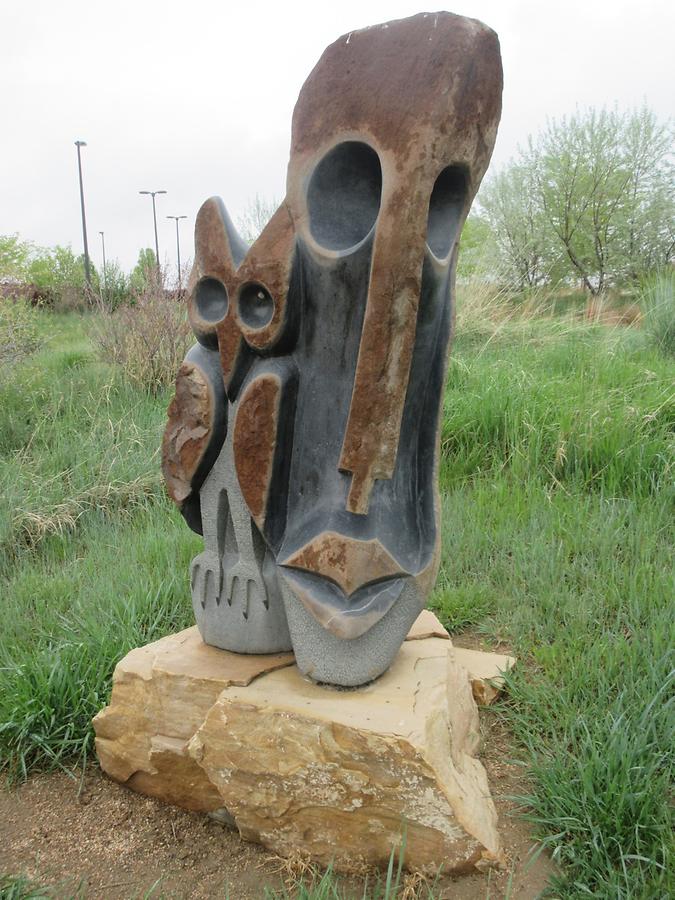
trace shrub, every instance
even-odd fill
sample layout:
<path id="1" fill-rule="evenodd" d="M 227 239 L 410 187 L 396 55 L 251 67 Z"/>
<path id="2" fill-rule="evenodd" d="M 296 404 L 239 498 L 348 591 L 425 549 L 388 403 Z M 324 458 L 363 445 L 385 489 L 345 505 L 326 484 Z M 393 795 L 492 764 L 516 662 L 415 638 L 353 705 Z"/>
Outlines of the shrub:
<path id="1" fill-rule="evenodd" d="M 35 250 L 28 266 L 28 275 L 30 282 L 36 285 L 49 299 L 52 306 L 60 311 L 79 311 L 89 308 L 91 304 L 85 277 L 83 257 L 75 255 L 70 246 L 57 246 L 50 248 L 39 248 Z M 91 265 L 91 275 L 94 288 L 98 282 L 98 275 L 94 266 Z"/>
<path id="2" fill-rule="evenodd" d="M 646 330 L 655 345 L 664 353 L 675 356 L 675 272 L 671 269 L 654 274 L 646 280 L 643 287 L 641 298 L 644 309 Z"/>
<path id="3" fill-rule="evenodd" d="M 187 320 L 185 306 L 165 297 L 162 288 L 156 284 L 149 283 L 144 289 L 133 293 L 131 304 L 122 306 L 111 312 L 104 308 L 92 330 L 94 340 L 105 362 L 111 362 L 122 369 L 126 378 L 135 385 L 155 396 L 162 388 L 172 385 L 185 354 L 193 342 L 193 336 Z"/>
<path id="4" fill-rule="evenodd" d="M 132 301 L 130 277 L 125 274 L 116 260 L 106 262 L 102 277 L 99 281 L 99 290 L 95 294 L 95 302 L 97 306 L 113 311 L 122 305 Z"/>
<path id="5" fill-rule="evenodd" d="M 38 333 L 36 313 L 28 301 L 17 298 L 5 298 L 0 300 L 0 364 L 3 370 L 10 369 L 23 359 L 38 349 L 40 342 Z"/>

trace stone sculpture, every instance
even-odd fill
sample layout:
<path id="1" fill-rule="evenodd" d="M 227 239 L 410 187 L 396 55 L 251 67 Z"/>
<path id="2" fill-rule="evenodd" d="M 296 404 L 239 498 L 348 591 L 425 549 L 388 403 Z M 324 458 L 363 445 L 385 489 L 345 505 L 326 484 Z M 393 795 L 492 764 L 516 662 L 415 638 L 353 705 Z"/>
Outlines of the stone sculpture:
<path id="1" fill-rule="evenodd" d="M 460 231 L 491 156 L 500 113 L 502 78 L 498 40 L 493 31 L 477 21 L 445 13 L 430 13 L 346 34 L 326 50 L 301 90 L 294 112 L 286 198 L 250 249 L 239 237 L 220 199 L 209 198 L 198 213 L 195 231 L 195 263 L 189 288 L 189 318 L 197 340 L 179 372 L 163 443 L 163 467 L 168 490 L 192 529 L 203 534 L 205 550 L 192 562 L 192 606 L 205 643 L 241 653 L 275 653 L 293 649 L 299 669 L 316 681 L 348 686 L 366 683 L 386 671 L 434 585 L 440 550 L 438 486 L 440 404 L 453 317 L 454 268 Z"/>

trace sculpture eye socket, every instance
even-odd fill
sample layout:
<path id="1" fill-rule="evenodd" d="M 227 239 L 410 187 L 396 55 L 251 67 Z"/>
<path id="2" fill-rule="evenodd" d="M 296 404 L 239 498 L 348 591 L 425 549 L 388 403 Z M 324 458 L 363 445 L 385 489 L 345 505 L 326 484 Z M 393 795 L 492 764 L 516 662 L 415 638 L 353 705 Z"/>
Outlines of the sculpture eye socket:
<path id="1" fill-rule="evenodd" d="M 467 194 L 467 179 L 466 172 L 458 166 L 449 166 L 442 171 L 437 178 L 432 191 L 429 207 L 427 227 L 427 243 L 432 253 L 439 259 L 446 259 L 458 236 L 459 225 Z"/>
<path id="2" fill-rule="evenodd" d="M 378 154 L 367 144 L 356 141 L 348 141 L 337 145 L 326 154 L 317 165 L 311 177 L 307 194 L 310 232 L 318 244 L 330 250 L 339 251 L 345 250 L 361 242 L 371 230 L 378 216 L 381 201 L 382 173 Z"/>
<path id="3" fill-rule="evenodd" d="M 262 328 L 269 324 L 274 314 L 274 301 L 268 290 L 261 284 L 254 281 L 243 286 L 240 292 L 238 304 L 239 316 L 243 323 L 251 328 Z"/>
<path id="4" fill-rule="evenodd" d="M 209 323 L 218 322 L 226 316 L 229 304 L 228 293 L 222 282 L 212 277 L 203 277 L 196 285 L 194 298 L 197 310 L 202 319 Z"/>

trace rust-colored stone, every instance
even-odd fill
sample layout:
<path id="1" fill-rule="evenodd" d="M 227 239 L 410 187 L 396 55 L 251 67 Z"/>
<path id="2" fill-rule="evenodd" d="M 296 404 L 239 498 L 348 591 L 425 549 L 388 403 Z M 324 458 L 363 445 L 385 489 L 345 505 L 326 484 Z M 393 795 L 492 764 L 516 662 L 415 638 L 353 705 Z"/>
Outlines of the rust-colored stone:
<path id="1" fill-rule="evenodd" d="M 323 532 L 282 562 L 283 566 L 307 571 L 314 574 L 321 575 L 335 582 L 348 596 L 365 584 L 401 574 L 401 568 L 378 540 L 356 540 L 335 532 Z"/>
<path id="2" fill-rule="evenodd" d="M 193 363 L 186 361 L 181 365 L 176 381 L 175 395 L 168 408 L 168 422 L 164 433 L 162 452 L 162 467 L 168 493 L 174 502 L 181 505 L 191 493 L 191 481 L 201 462 L 209 442 L 213 419 L 213 398 L 210 386 L 202 371 Z"/>
<path id="3" fill-rule="evenodd" d="M 337 139 L 371 141 L 379 153 L 384 179 L 374 247 L 367 306 L 350 411 L 338 468 L 353 475 L 347 506 L 352 513 L 367 514 L 374 480 L 391 478 L 395 464 L 415 334 L 429 202 L 435 180 L 447 166 L 466 168 L 467 189 L 462 218 L 466 215 L 489 160 L 500 112 L 502 79 L 497 35 L 477 21 L 444 13 L 430 13 L 353 32 L 328 47 L 305 84 L 294 112 L 289 188 L 292 208 L 301 226 L 307 219 L 303 189 L 308 172 Z M 359 72 L 345 91 L 345 72 Z"/>
<path id="4" fill-rule="evenodd" d="M 267 499 L 274 461 L 281 386 L 278 375 L 268 373 L 258 377 L 248 385 L 239 403 L 234 426 L 234 461 L 240 488 L 251 514 L 260 528 L 264 522 Z"/>
<path id="5" fill-rule="evenodd" d="M 237 322 L 245 339 L 250 346 L 259 350 L 267 350 L 277 342 L 284 329 L 286 313 L 286 305 L 295 238 L 295 231 L 288 206 L 282 203 L 250 250 L 237 273 L 237 281 L 240 286 L 253 282 L 259 282 L 268 290 L 274 302 L 274 311 L 271 321 L 263 328 L 251 328 L 238 316 Z"/>

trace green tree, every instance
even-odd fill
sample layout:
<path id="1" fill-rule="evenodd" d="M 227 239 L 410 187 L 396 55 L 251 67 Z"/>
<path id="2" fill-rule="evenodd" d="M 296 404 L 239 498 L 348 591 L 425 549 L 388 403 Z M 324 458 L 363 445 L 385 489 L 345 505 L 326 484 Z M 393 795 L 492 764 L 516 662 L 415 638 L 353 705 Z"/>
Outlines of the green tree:
<path id="1" fill-rule="evenodd" d="M 457 272 L 458 279 L 466 279 L 493 270 L 497 251 L 492 229 L 488 221 L 479 214 L 472 212 L 468 217 L 462 229 L 458 255 Z"/>
<path id="2" fill-rule="evenodd" d="M 30 259 L 34 251 L 33 245 L 20 239 L 18 234 L 0 235 L 0 280 L 15 280 L 23 282 L 27 281 L 27 270 Z"/>
<path id="3" fill-rule="evenodd" d="M 570 117 L 551 121 L 539 135 L 529 138 L 527 147 L 501 172 L 489 179 L 479 195 L 480 206 L 493 231 L 502 259 L 506 264 L 512 280 L 521 287 L 558 279 L 580 280 L 593 295 L 601 292 L 610 284 L 635 278 L 672 261 L 675 242 L 675 182 L 672 158 L 672 127 L 668 124 L 661 124 L 647 107 L 625 113 L 607 110 L 579 112 Z"/>
<path id="4" fill-rule="evenodd" d="M 576 114 L 569 119 L 550 123 L 537 140 L 530 140 L 527 155 L 543 215 L 562 246 L 574 275 L 580 278 L 591 294 L 601 293 L 609 283 L 645 272 L 657 262 L 664 263 L 672 256 L 673 170 L 668 158 L 671 142 L 668 127 L 658 124 L 653 113 L 644 108 L 630 113 L 602 110 Z M 641 236 L 639 228 L 647 222 L 650 228 Z"/>
<path id="5" fill-rule="evenodd" d="M 107 310 L 112 311 L 130 300 L 131 278 L 122 269 L 117 260 L 106 260 L 105 271 L 101 276 L 100 290 L 97 299 Z"/>
<path id="6" fill-rule="evenodd" d="M 513 161 L 488 181 L 478 195 L 479 206 L 491 230 L 496 247 L 495 272 L 498 276 L 520 290 L 534 287 L 550 279 L 556 256 L 555 245 L 536 194 L 531 167 L 521 162 Z"/>
<path id="7" fill-rule="evenodd" d="M 157 264 L 155 252 L 149 248 L 145 248 L 140 250 L 136 265 L 132 271 L 130 278 L 130 285 L 132 290 L 141 294 L 156 283 L 157 277 Z"/>
<path id="8" fill-rule="evenodd" d="M 626 213 L 620 234 L 623 274 L 630 279 L 639 279 L 644 273 L 657 270 L 671 262 L 675 248 L 675 210 L 674 171 L 672 155 L 672 129 L 659 124 L 654 115 L 646 106 L 627 118 L 624 130 L 625 151 L 628 173 L 625 207 Z"/>
<path id="9" fill-rule="evenodd" d="M 86 286 L 83 255 L 76 256 L 70 247 L 58 245 L 52 248 L 38 248 L 30 259 L 27 269 L 28 280 L 52 295 L 58 301 L 68 289 L 84 296 Z M 98 274 L 92 264 L 91 268 L 92 284 L 96 287 L 98 283 Z"/>

